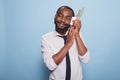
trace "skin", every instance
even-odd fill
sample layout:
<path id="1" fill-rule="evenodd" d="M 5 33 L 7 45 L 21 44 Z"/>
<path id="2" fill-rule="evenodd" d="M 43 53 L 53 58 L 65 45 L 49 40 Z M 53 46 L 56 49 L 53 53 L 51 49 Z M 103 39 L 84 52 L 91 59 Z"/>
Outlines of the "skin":
<path id="1" fill-rule="evenodd" d="M 68 30 L 66 44 L 59 50 L 61 51 L 59 51 L 54 55 L 52 57 L 56 64 L 59 65 L 62 61 L 66 55 L 72 45 L 73 45 L 74 39 L 75 38 L 77 44 L 78 52 L 79 55 L 82 56 L 87 52 L 87 49 L 84 44 L 79 34 L 81 27 L 81 21 L 79 20 L 78 19 L 73 21 L 73 25 L 71 26 L 69 25 L 72 18 L 73 16 L 73 14 L 71 10 L 66 8 L 66 7 L 61 8 L 58 12 L 57 14 L 56 12 L 55 19 L 54 17 L 56 26 L 56 31 L 62 35 L 66 35 L 65 34 Z M 67 27 L 70 26 L 68 27 L 70 28 L 65 30 L 66 26 Z M 58 30 L 59 29 L 61 30 Z"/>

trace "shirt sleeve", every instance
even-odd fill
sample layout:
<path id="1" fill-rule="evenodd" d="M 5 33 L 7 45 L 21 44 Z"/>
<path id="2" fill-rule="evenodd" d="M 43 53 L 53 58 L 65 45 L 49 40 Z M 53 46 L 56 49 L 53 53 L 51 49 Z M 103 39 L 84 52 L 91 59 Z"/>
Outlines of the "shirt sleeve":
<path id="1" fill-rule="evenodd" d="M 79 54 L 80 61 L 84 63 L 88 63 L 88 62 L 90 59 L 90 54 L 88 50 L 83 56 L 80 56 Z"/>
<path id="2" fill-rule="evenodd" d="M 45 39 L 42 37 L 41 42 L 41 49 L 43 57 L 44 62 L 46 66 L 47 66 L 50 71 L 52 71 L 56 69 L 57 67 L 57 66 L 52 57 L 53 55 L 53 50 L 52 49 Z"/>
<path id="3" fill-rule="evenodd" d="M 87 49 L 87 51 L 83 56 L 79 55 L 79 57 L 80 61 L 84 63 L 88 63 L 88 62 L 90 59 L 90 53 Z M 80 36 L 85 46 L 86 46 L 86 45 L 83 38 L 81 33 L 80 32 Z"/>

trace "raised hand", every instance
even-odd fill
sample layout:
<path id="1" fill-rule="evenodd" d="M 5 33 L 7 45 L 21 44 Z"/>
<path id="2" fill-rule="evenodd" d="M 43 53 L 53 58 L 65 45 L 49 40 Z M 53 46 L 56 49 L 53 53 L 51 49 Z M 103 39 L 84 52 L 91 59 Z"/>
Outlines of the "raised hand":
<path id="1" fill-rule="evenodd" d="M 77 19 L 73 21 L 73 25 L 70 27 L 74 27 L 74 32 L 75 36 L 77 33 L 78 35 L 81 28 L 81 21 L 78 19 Z"/>
<path id="2" fill-rule="evenodd" d="M 66 44 L 68 44 L 69 46 L 73 46 L 72 45 L 74 41 L 74 27 L 70 27 L 68 31 L 66 42 Z"/>

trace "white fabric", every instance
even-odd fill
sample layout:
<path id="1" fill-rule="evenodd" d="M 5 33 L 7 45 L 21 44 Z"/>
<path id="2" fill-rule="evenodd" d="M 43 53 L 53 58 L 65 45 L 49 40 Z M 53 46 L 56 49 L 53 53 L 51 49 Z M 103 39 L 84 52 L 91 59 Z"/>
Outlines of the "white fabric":
<path id="1" fill-rule="evenodd" d="M 53 32 L 50 32 L 42 36 L 41 43 L 42 49 L 41 47 L 42 52 L 45 65 L 46 65 L 51 72 L 50 75 L 49 80 L 65 80 L 66 66 L 66 59 L 64 58 L 62 62 L 58 65 L 57 66 L 52 57 L 55 53 L 56 53 L 64 46 L 64 42 L 63 38 L 62 38 L 57 35 L 61 35 L 55 31 L 51 31 Z M 89 61 L 90 55 L 89 57 L 89 53 L 88 51 L 84 54 L 86 55 L 81 56 L 78 54 L 77 45 L 76 47 L 76 43 L 75 40 L 72 46 L 69 51 L 69 53 L 71 64 L 71 80 L 82 80 L 82 71 L 81 62 L 86 63 Z"/>

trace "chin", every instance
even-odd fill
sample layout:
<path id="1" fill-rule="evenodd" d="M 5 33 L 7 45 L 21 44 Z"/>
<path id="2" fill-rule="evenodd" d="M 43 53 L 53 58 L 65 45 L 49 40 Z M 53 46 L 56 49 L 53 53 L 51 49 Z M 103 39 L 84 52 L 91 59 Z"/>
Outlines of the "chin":
<path id="1" fill-rule="evenodd" d="M 63 28 L 59 28 L 57 25 L 56 28 L 55 28 L 58 33 L 63 34 L 64 34 L 68 31 L 69 27 L 69 26 Z"/>

